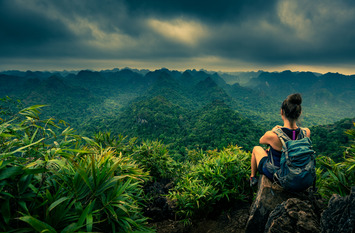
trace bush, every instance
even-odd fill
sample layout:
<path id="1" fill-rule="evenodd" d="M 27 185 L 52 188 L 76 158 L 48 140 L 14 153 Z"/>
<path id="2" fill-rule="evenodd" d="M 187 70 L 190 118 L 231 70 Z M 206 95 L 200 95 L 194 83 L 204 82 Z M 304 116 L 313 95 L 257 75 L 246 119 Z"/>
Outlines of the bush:
<path id="1" fill-rule="evenodd" d="M 110 147 L 103 148 L 91 139 L 75 135 L 69 127 L 60 133 L 56 133 L 59 129 L 52 119 L 46 120 L 39 120 L 39 109 L 43 106 L 33 106 L 20 111 L 11 120 L 3 121 L 0 125 L 0 218 L 0 231 L 9 232 L 31 232 L 35 231 L 62 232 L 93 231 L 114 232 L 153 231 L 146 227 L 147 219 L 142 215 L 139 200 L 143 197 L 142 184 L 148 178 L 148 174 L 138 167 L 132 159 L 123 156 Z"/>
<path id="2" fill-rule="evenodd" d="M 355 129 L 345 131 L 351 137 L 352 143 L 344 152 L 344 158 L 343 162 L 336 163 L 332 158 L 325 156 L 321 156 L 316 159 L 320 167 L 317 170 L 317 185 L 319 188 L 319 192 L 325 199 L 329 199 L 333 193 L 338 194 L 342 196 L 349 195 L 351 187 L 355 185 Z"/>
<path id="3" fill-rule="evenodd" d="M 147 140 L 140 145 L 135 146 L 133 150 L 132 158 L 146 171 L 155 179 L 158 180 L 165 178 L 170 179 L 178 174 L 178 164 L 170 157 L 168 149 L 165 145 L 158 141 L 151 141 Z"/>
<path id="4" fill-rule="evenodd" d="M 219 152 L 215 151 L 209 151 L 205 157 L 196 165 L 190 164 L 186 166 L 192 166 L 190 170 L 183 174 L 181 179 L 177 183 L 173 190 L 170 191 L 169 198 L 175 201 L 177 212 L 177 214 L 183 218 L 191 218 L 202 214 L 207 214 L 213 209 L 213 205 L 222 200 L 246 200 L 249 195 L 248 177 L 250 172 L 250 154 L 241 150 L 236 146 L 231 146 Z"/>
<path id="5" fill-rule="evenodd" d="M 127 137 L 124 136 L 120 134 L 116 136 L 115 135 L 111 135 L 111 133 L 109 132 L 101 133 L 103 132 L 99 132 L 94 134 L 93 139 L 97 144 L 104 148 L 109 147 L 115 148 L 117 152 L 118 151 L 124 155 L 128 155 L 132 154 L 134 148 L 136 143 L 137 138 L 132 138 L 128 140 Z"/>

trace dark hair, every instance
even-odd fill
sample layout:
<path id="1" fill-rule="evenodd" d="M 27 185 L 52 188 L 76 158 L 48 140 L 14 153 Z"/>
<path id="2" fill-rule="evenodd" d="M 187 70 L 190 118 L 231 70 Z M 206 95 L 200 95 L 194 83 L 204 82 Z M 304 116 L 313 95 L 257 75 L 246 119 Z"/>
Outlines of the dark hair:
<path id="1" fill-rule="evenodd" d="M 281 108 L 283 111 L 285 115 L 288 120 L 293 121 L 297 120 L 301 114 L 301 108 L 302 98 L 300 94 L 299 93 L 295 93 L 288 96 L 283 102 L 281 106 Z"/>

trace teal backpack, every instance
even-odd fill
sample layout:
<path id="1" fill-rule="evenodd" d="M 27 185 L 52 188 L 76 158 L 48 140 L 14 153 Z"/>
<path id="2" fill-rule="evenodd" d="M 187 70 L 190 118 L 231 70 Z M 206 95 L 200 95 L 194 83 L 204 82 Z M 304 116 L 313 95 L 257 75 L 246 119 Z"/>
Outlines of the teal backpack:
<path id="1" fill-rule="evenodd" d="M 301 129 L 296 139 L 297 140 L 292 140 L 283 132 L 281 128 L 274 130 L 277 135 L 282 143 L 282 151 L 280 163 L 280 168 L 277 168 L 274 164 L 272 156 L 271 157 L 271 162 L 273 167 L 277 169 L 274 170 L 274 177 L 285 190 L 296 192 L 303 191 L 312 186 L 315 188 L 316 173 L 315 170 L 315 152 L 312 148 L 312 143 L 310 139 L 306 135 L 306 130 Z"/>

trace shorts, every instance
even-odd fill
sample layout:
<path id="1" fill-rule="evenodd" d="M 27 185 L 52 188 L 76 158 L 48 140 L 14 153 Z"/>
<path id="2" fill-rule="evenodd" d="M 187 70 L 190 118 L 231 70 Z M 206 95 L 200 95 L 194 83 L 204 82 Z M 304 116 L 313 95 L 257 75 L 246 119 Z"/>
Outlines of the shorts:
<path id="1" fill-rule="evenodd" d="M 267 156 L 263 157 L 260 161 L 258 166 L 258 170 L 260 174 L 264 174 L 263 169 L 264 165 L 267 161 L 268 157 Z"/>
<path id="2" fill-rule="evenodd" d="M 266 156 L 262 158 L 259 163 L 258 170 L 260 174 L 263 174 L 272 181 L 275 181 L 273 174 L 269 172 L 265 165 L 269 160 L 268 161 L 268 156 Z"/>

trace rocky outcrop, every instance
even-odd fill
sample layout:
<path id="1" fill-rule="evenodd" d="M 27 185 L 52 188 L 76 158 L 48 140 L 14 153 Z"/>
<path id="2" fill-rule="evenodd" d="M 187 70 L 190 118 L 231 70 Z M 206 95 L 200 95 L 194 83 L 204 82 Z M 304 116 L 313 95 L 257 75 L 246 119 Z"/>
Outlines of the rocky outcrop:
<path id="1" fill-rule="evenodd" d="M 287 192 L 280 186 L 276 184 L 271 182 L 268 178 L 263 175 L 261 175 L 259 179 L 258 191 L 256 195 L 255 201 L 253 203 L 250 210 L 250 215 L 246 227 L 246 233 L 253 233 L 264 232 L 266 223 L 267 223 L 270 213 L 279 205 L 290 198 L 297 198 L 301 200 L 308 200 L 309 198 L 308 193 L 295 193 Z"/>
<path id="2" fill-rule="evenodd" d="M 151 197 L 151 200 L 145 204 L 144 212 L 145 216 L 149 217 L 152 222 L 162 221 L 174 218 L 174 214 L 172 208 L 173 205 L 169 199 L 165 196 L 168 192 L 171 187 L 172 183 L 169 182 L 169 180 L 161 180 L 153 182 L 148 182 L 144 187 L 145 193 Z"/>
<path id="3" fill-rule="evenodd" d="M 316 214 L 314 212 L 311 204 L 307 201 L 302 201 L 296 198 L 291 198 L 277 206 L 270 214 L 267 222 L 265 228 L 265 233 L 302 233 L 306 232 L 313 233 L 320 233 L 319 221 Z"/>
<path id="4" fill-rule="evenodd" d="M 340 232 L 345 233 L 355 233 L 355 186 L 353 186 L 350 195 L 346 196 L 347 197 L 342 197 L 334 193 L 329 201 L 327 209 L 322 213 L 321 220 L 321 227 L 323 233 L 336 233 Z"/>

